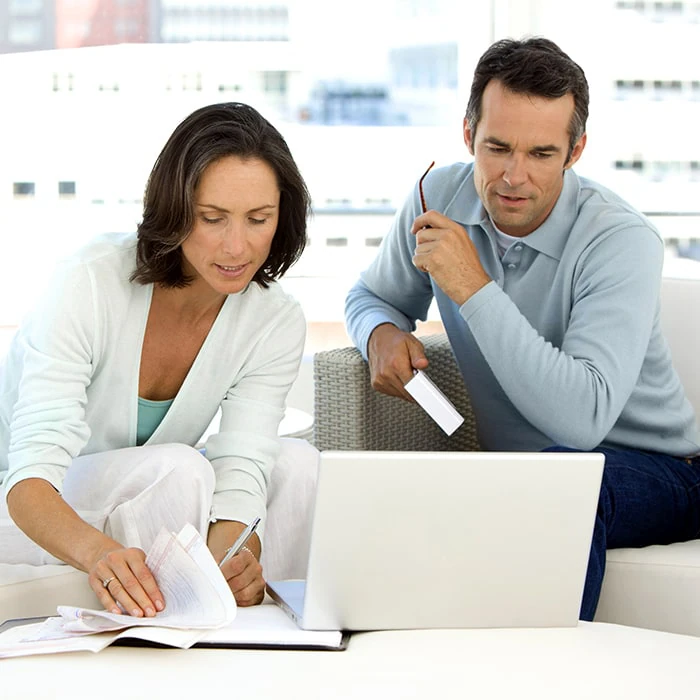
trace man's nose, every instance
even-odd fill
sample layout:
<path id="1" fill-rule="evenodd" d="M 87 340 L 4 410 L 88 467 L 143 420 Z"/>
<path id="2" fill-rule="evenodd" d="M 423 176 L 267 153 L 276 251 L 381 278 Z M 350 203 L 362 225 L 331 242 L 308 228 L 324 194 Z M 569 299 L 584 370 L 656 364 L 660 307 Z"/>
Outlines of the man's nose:
<path id="1" fill-rule="evenodd" d="M 503 176 L 503 178 L 509 186 L 514 188 L 519 186 L 526 182 L 528 177 L 526 165 L 524 157 L 517 155 L 511 155 L 507 161 Z"/>

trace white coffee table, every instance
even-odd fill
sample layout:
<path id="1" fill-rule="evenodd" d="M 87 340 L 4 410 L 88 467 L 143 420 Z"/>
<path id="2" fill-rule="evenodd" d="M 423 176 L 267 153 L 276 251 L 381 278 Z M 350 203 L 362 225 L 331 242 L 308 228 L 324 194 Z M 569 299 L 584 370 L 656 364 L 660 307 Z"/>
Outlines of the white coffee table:
<path id="1" fill-rule="evenodd" d="M 278 431 L 279 437 L 288 437 L 312 440 L 313 436 L 314 418 L 312 415 L 300 409 L 292 407 L 287 407 L 283 418 L 280 424 Z"/>
<path id="2" fill-rule="evenodd" d="M 103 700 L 131 698 L 256 698 L 349 700 L 479 698 L 576 700 L 580 699 L 697 699 L 700 695 L 700 639 L 602 623 L 582 623 L 574 629 L 471 630 L 430 630 L 355 634 L 345 652 L 258 650 L 173 650 L 112 647 L 96 654 L 82 653 L 0 660 L 0 695 L 14 700 L 56 698 Z"/>

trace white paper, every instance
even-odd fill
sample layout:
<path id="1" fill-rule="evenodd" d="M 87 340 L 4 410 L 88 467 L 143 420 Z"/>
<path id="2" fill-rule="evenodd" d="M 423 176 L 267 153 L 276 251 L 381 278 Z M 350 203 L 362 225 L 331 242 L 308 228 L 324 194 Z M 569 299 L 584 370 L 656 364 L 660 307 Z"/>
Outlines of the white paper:
<path id="1" fill-rule="evenodd" d="M 166 609 L 153 617 L 134 617 L 101 610 L 63 606 L 58 607 L 59 616 L 49 618 L 42 623 L 13 627 L 0 635 L 0 657 L 84 650 L 97 652 L 120 637 L 132 637 L 186 649 L 196 642 L 209 630 L 230 625 L 236 617 L 237 608 L 234 597 L 224 577 L 204 541 L 193 526 L 187 525 L 176 535 L 162 529 L 147 555 L 146 562 L 151 570 L 166 601 Z"/>
<path id="2" fill-rule="evenodd" d="M 137 626 L 201 629 L 211 629 L 229 624 L 236 616 L 236 602 L 225 579 L 202 538 L 193 526 L 187 524 L 177 536 L 162 529 L 146 556 L 146 562 L 154 576 L 166 602 L 166 608 L 154 617 L 134 617 L 102 610 L 60 606 L 57 611 L 63 620 L 63 631 L 75 633 L 99 632 Z"/>
<path id="3" fill-rule="evenodd" d="M 342 640 L 342 632 L 330 630 L 323 631 L 303 630 L 275 603 L 266 604 L 238 609 L 236 618 L 230 625 L 205 632 L 199 641 L 203 644 L 254 644 L 276 646 L 316 646 L 339 647 Z"/>
<path id="4" fill-rule="evenodd" d="M 98 652 L 118 640 L 124 638 L 134 638 L 180 648 L 188 648 L 197 642 L 206 634 L 207 630 L 172 629 L 161 627 L 136 627 L 99 633 L 67 633 L 57 624 L 62 618 L 52 617 L 43 622 L 13 627 L 0 635 L 0 658 L 82 651 Z"/>
<path id="5" fill-rule="evenodd" d="M 272 602 L 256 606 L 239 608 L 235 619 L 226 626 L 211 630 L 176 629 L 152 626 L 133 627 L 122 630 L 98 633 L 69 633 L 61 628 L 61 618 L 53 617 L 43 622 L 14 627 L 0 634 L 0 658 L 81 651 L 98 652 L 120 639 L 140 639 L 185 649 L 197 644 L 216 646 L 243 646 L 250 645 L 276 647 L 301 647 L 338 649 L 343 648 L 343 634 L 339 631 L 314 631 L 300 629 L 283 610 Z"/>

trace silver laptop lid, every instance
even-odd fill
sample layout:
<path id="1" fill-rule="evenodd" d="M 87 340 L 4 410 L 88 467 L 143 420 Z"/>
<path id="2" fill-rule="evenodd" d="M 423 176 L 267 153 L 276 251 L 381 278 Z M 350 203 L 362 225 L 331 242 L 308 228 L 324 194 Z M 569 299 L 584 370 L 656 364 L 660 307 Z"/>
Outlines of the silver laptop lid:
<path id="1" fill-rule="evenodd" d="M 604 455 L 585 453 L 508 453 L 322 452 L 315 509 L 302 624 L 304 628 L 361 630 L 439 627 L 527 627 L 572 626 L 577 624 L 603 467 Z"/>

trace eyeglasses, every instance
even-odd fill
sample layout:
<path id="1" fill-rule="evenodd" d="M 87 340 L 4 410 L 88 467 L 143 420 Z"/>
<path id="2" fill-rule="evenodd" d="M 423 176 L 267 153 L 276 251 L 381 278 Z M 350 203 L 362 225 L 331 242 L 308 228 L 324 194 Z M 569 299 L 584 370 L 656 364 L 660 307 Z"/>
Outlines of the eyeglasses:
<path id="1" fill-rule="evenodd" d="M 434 160 L 429 166 L 425 172 L 420 179 L 418 184 L 419 188 L 420 202 L 421 202 L 422 212 L 425 213 L 427 212 L 427 208 L 424 195 L 423 188 L 423 181 L 429 172 L 435 164 Z"/>

